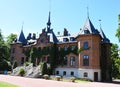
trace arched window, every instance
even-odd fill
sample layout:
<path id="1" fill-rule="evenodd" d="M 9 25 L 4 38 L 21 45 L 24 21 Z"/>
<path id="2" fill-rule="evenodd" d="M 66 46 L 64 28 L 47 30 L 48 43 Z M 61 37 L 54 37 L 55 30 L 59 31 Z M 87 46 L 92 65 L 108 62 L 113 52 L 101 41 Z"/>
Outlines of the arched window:
<path id="1" fill-rule="evenodd" d="M 83 58 L 83 66 L 89 66 L 89 56 L 88 55 L 84 55 Z"/>
<path id="2" fill-rule="evenodd" d="M 88 49 L 88 42 L 84 42 L 84 49 Z"/>
<path id="3" fill-rule="evenodd" d="M 88 77 L 88 73 L 86 72 L 84 72 L 84 77 Z"/>

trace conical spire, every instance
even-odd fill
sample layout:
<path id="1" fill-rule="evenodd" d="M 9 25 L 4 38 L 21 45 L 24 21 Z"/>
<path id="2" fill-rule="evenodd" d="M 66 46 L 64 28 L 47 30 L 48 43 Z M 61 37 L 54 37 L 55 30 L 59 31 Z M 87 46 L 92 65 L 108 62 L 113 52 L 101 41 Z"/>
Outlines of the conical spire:
<path id="1" fill-rule="evenodd" d="M 103 42 L 107 43 L 111 42 L 110 41 L 106 36 L 100 26 L 100 34 L 103 40 Z"/>
<path id="2" fill-rule="evenodd" d="M 49 14 L 47 25 L 47 32 L 51 31 L 50 30 L 51 25 L 50 16 L 50 11 Z"/>
<path id="3" fill-rule="evenodd" d="M 26 40 L 23 32 L 23 30 L 22 28 L 18 41 L 25 45 L 26 44 Z M 22 25 L 22 27 L 23 27 L 23 26 Z"/>
<path id="4" fill-rule="evenodd" d="M 98 30 L 95 29 L 92 23 L 89 18 L 90 17 L 88 17 L 84 25 L 84 26 L 80 32 L 80 34 L 98 34 L 99 33 Z"/>

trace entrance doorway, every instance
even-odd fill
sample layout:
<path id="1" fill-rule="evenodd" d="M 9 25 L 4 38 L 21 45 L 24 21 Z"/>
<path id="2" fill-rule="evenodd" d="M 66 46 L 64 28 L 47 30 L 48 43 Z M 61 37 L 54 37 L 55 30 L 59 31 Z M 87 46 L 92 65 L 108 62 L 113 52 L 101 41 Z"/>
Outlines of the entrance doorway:
<path id="1" fill-rule="evenodd" d="M 98 72 L 94 72 L 94 81 L 98 81 Z"/>

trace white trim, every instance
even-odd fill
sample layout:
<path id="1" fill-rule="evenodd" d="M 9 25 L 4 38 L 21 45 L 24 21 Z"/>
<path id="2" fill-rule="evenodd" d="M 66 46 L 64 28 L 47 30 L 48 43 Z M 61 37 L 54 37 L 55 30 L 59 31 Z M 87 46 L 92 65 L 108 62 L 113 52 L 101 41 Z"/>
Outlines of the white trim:
<path id="1" fill-rule="evenodd" d="M 66 71 L 66 77 L 71 77 L 71 72 L 74 72 L 74 76 L 80 78 L 85 78 L 90 79 L 94 81 L 94 72 L 98 72 L 98 81 L 101 81 L 101 70 L 99 69 L 89 69 L 75 68 L 56 68 L 55 71 L 55 75 L 57 70 L 58 72 L 59 70 L 59 75 L 62 76 L 63 76 L 63 72 Z M 88 73 L 88 77 L 84 77 L 84 74 L 85 72 Z"/>

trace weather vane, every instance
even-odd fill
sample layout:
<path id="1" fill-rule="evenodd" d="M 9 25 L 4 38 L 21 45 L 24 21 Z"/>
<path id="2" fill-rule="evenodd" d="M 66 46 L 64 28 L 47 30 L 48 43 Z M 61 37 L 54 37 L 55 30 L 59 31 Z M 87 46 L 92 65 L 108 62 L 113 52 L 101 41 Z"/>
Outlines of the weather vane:
<path id="1" fill-rule="evenodd" d="M 89 7 L 87 5 L 87 16 L 89 19 Z"/>

